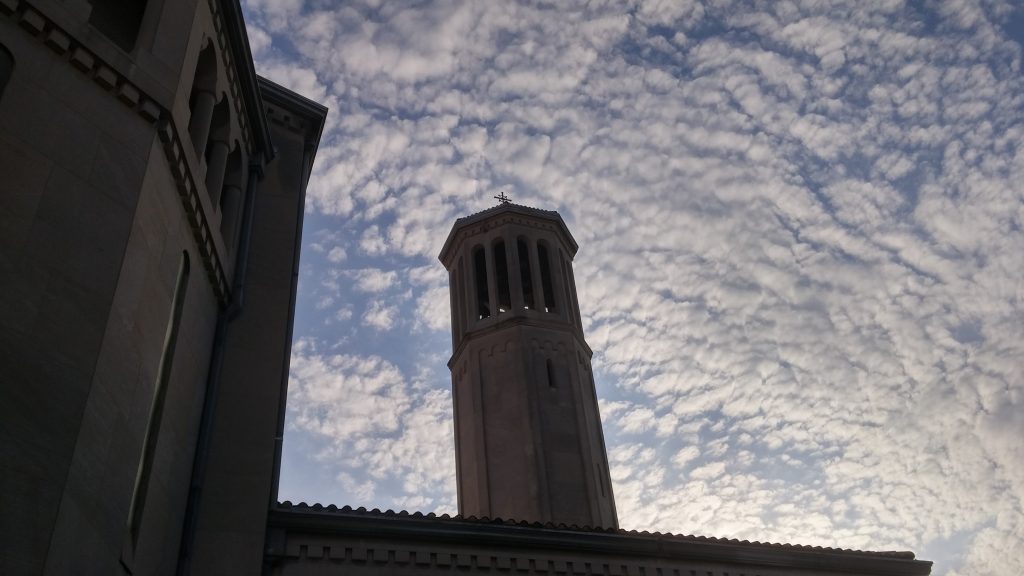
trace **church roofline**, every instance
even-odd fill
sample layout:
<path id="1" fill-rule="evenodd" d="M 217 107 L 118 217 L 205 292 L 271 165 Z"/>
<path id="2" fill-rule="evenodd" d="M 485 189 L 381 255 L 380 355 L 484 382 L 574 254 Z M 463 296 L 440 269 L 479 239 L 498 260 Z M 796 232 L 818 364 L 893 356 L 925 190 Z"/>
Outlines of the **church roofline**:
<path id="1" fill-rule="evenodd" d="M 454 241 L 459 231 L 469 226 L 506 213 L 512 213 L 551 221 L 559 227 L 564 237 L 566 247 L 571 255 L 575 255 L 578 249 L 578 245 L 558 211 L 540 209 L 512 203 L 501 203 L 492 207 L 457 219 L 453 225 L 438 257 L 441 262 L 447 265 L 447 261 L 453 248 Z"/>
<path id="2" fill-rule="evenodd" d="M 618 529 L 571 526 L 511 520 L 414 513 L 399 511 L 331 506 L 300 504 L 285 501 L 270 510 L 269 527 L 305 533 L 327 533 L 335 535 L 373 536 L 482 545 L 519 546 L 667 559 L 713 561 L 748 564 L 760 567 L 796 568 L 895 576 L 913 576 L 930 574 L 932 562 L 915 559 L 912 551 L 865 551 L 802 545 L 754 542 L 743 540 Z"/>

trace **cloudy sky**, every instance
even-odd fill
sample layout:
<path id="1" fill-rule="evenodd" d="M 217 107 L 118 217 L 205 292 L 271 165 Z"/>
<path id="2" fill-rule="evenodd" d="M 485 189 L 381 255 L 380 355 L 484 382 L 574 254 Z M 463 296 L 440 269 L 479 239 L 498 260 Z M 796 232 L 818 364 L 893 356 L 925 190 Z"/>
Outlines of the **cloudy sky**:
<path id="1" fill-rule="evenodd" d="M 1024 354 L 1024 12 L 1019 2 L 982 1 L 774 2 L 689 1 L 493 2 L 337 2 L 325 0 L 245 0 L 257 71 L 331 108 L 309 189 L 280 499 L 455 513 L 448 294 L 439 250 L 455 218 L 492 206 L 499 191 L 521 204 L 560 211 L 580 245 L 575 270 L 587 340 L 592 348 L 620 520 L 624 528 L 865 549 L 911 550 L 936 563 L 934 574 L 1024 574 Z"/>

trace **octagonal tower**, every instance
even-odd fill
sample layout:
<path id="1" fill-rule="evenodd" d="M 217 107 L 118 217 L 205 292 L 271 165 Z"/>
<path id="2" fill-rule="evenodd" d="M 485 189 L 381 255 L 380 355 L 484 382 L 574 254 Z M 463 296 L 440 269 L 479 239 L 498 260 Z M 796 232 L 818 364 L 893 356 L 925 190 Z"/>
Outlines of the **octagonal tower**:
<path id="1" fill-rule="evenodd" d="M 449 362 L 453 388 L 459 511 L 462 515 L 606 527 L 618 526 L 591 365 L 592 351 L 584 340 L 572 268 L 577 246 L 559 213 L 507 203 L 456 220 L 439 257 L 449 273 L 454 354 Z"/>

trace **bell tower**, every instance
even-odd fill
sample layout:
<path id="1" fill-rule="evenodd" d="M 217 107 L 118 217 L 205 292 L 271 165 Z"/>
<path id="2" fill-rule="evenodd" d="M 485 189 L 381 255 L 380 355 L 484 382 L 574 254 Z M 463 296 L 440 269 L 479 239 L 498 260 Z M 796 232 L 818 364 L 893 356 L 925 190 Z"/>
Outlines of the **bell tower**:
<path id="1" fill-rule="evenodd" d="M 449 273 L 452 318 L 453 354 L 449 362 L 453 388 L 459 512 L 463 515 L 614 528 L 618 526 L 591 365 L 592 351 L 584 340 L 571 262 L 578 248 L 559 213 L 512 204 L 502 195 L 498 206 L 456 220 L 439 257 Z"/>

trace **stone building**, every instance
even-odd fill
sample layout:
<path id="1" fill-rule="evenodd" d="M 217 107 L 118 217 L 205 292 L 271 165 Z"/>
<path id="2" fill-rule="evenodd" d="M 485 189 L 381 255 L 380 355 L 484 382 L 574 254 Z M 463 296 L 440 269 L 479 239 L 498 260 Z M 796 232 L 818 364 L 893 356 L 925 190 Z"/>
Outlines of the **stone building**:
<path id="1" fill-rule="evenodd" d="M 618 523 L 572 270 L 576 244 L 558 213 L 506 204 L 457 220 L 441 256 L 451 279 L 453 342 L 452 370 L 456 414 L 460 516 L 452 517 L 276 503 L 304 194 L 327 110 L 255 74 L 238 0 L 0 0 L 0 463 L 0 574 L 265 575 L 346 574 L 421 576 L 442 573 L 632 576 L 905 575 L 928 574 L 931 566 L 907 552 L 864 552 L 621 531 Z"/>
<path id="2" fill-rule="evenodd" d="M 49 574 L 259 574 L 267 513 L 275 494 L 305 188 L 327 110 L 256 75 L 237 0 L 0 0 L 0 475 L 0 574 L 11 576 Z"/>

